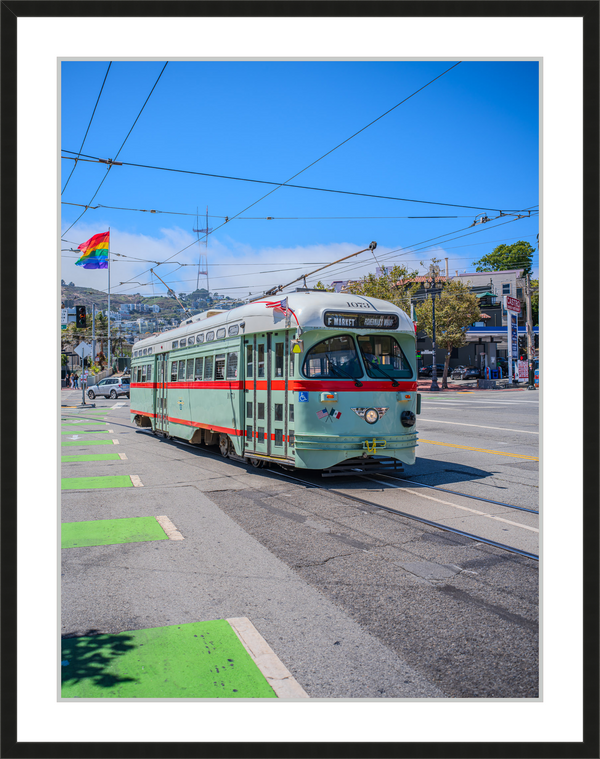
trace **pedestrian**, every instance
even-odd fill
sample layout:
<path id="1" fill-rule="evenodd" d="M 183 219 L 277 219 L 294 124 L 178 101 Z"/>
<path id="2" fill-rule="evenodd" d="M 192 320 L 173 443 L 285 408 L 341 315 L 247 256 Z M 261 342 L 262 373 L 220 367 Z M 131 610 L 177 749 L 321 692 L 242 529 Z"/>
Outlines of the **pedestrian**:
<path id="1" fill-rule="evenodd" d="M 74 389 L 78 389 L 78 376 L 76 372 L 74 375 Z"/>
<path id="2" fill-rule="evenodd" d="M 74 385 L 74 373 L 72 373 L 70 377 L 70 388 L 73 389 Z"/>
<path id="3" fill-rule="evenodd" d="M 69 387 L 70 375 L 68 371 L 65 376 L 65 387 Z"/>

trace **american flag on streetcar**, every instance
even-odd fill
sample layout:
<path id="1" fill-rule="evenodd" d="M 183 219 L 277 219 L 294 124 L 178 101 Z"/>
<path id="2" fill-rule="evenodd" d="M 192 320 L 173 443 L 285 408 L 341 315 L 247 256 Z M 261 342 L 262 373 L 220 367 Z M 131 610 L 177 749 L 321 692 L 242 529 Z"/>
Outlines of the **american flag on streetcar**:
<path id="1" fill-rule="evenodd" d="M 278 311 L 282 313 L 287 314 L 288 308 L 287 298 L 285 298 L 280 301 L 274 302 L 270 302 L 270 301 L 265 304 L 267 308 L 272 308 L 276 311 Z"/>
<path id="2" fill-rule="evenodd" d="M 326 410 L 328 409 L 323 409 L 315 413 L 319 419 L 322 419 L 328 416 L 329 414 L 330 413 Z"/>
<path id="3" fill-rule="evenodd" d="M 286 318 L 290 314 L 292 315 L 298 324 L 299 324 L 298 320 L 293 310 L 289 306 L 287 297 L 279 301 L 265 301 L 266 308 L 271 308 L 275 311 L 285 314 Z"/>

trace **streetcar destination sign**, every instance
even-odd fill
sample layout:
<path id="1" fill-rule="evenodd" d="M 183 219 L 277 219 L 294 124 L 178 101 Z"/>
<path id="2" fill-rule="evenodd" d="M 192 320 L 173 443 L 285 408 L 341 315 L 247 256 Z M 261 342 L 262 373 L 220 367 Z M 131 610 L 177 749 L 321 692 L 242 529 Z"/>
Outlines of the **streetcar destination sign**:
<path id="1" fill-rule="evenodd" d="M 357 329 L 397 329 L 399 325 L 399 319 L 397 314 L 372 314 L 336 312 L 329 311 L 324 313 L 324 322 L 326 327 L 347 327 Z"/>

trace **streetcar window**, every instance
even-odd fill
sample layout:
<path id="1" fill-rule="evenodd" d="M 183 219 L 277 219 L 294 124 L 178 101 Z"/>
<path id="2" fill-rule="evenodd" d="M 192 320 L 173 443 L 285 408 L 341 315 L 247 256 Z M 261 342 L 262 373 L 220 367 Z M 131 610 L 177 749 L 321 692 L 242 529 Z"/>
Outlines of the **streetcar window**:
<path id="1" fill-rule="evenodd" d="M 143 353 L 144 356 L 147 355 L 147 349 L 145 349 L 144 348 Z"/>
<path id="2" fill-rule="evenodd" d="M 283 445 L 283 431 L 280 429 L 275 429 L 275 446 L 280 447 L 284 446 Z"/>
<path id="3" fill-rule="evenodd" d="M 212 377 L 213 369 L 213 356 L 205 356 L 204 377 L 205 380 L 212 380 L 213 376 Z"/>
<path id="4" fill-rule="evenodd" d="M 174 349 L 178 348 L 178 341 L 173 341 L 172 344 L 172 349 Z"/>
<path id="5" fill-rule="evenodd" d="M 184 338 L 182 339 L 181 339 L 179 343 L 180 347 L 184 347 L 186 344 L 186 339 Z"/>
<path id="6" fill-rule="evenodd" d="M 362 377 L 363 373 L 354 344 L 353 338 L 347 334 L 326 339 L 318 343 L 308 351 L 303 367 L 303 374 L 309 378 L 322 378 L 351 379 Z"/>
<path id="7" fill-rule="evenodd" d="M 257 376 L 260 378 L 265 376 L 265 348 L 264 344 L 258 344 L 258 369 Z"/>
<path id="8" fill-rule="evenodd" d="M 137 372 L 137 381 L 139 384 L 142 380 L 142 368 L 140 367 L 138 367 Z"/>
<path id="9" fill-rule="evenodd" d="M 253 378 L 253 349 L 251 345 L 247 345 L 246 348 L 246 378 Z"/>
<path id="10" fill-rule="evenodd" d="M 228 332 L 229 336 L 234 336 L 238 334 L 239 332 L 239 325 L 236 324 L 229 327 Z"/>
<path id="11" fill-rule="evenodd" d="M 153 350 L 152 348 L 148 348 L 148 355 L 152 354 Z"/>
<path id="12" fill-rule="evenodd" d="M 195 343 L 195 338 L 196 337 L 192 336 L 188 338 L 188 345 L 191 345 Z"/>
<path id="13" fill-rule="evenodd" d="M 215 340 L 214 339 L 214 331 L 209 331 L 206 336 L 206 340 L 207 342 Z"/>
<path id="14" fill-rule="evenodd" d="M 226 335 L 226 330 L 225 328 L 221 328 L 217 330 L 217 339 L 220 339 L 225 337 Z"/>
<path id="15" fill-rule="evenodd" d="M 253 409 L 252 406 L 253 406 L 252 402 L 247 402 L 247 411 L 246 413 L 247 417 L 252 417 L 253 413 Z"/>
<path id="16" fill-rule="evenodd" d="M 264 429 L 263 427 L 258 427 L 257 432 L 257 437 L 258 441 L 263 442 L 265 438 Z"/>
<path id="17" fill-rule="evenodd" d="M 289 421 L 294 421 L 294 404 L 290 404 L 289 407 Z"/>
<path id="18" fill-rule="evenodd" d="M 171 365 L 171 382 L 176 382 L 177 380 L 177 361 L 173 361 Z"/>
<path id="19" fill-rule="evenodd" d="M 138 353 L 137 351 L 134 351 L 133 355 L 135 359 L 137 357 Z"/>
<path id="20" fill-rule="evenodd" d="M 275 421 L 283 421 L 283 404 L 276 404 L 278 403 L 274 404 L 274 411 Z"/>
<path id="21" fill-rule="evenodd" d="M 257 419 L 263 419 L 265 418 L 264 413 L 265 408 L 265 404 L 259 402 L 257 405 Z"/>
<path id="22" fill-rule="evenodd" d="M 290 376 L 294 377 L 294 354 L 292 353 L 290 353 L 290 365 L 289 370 L 290 372 Z"/>
<path id="23" fill-rule="evenodd" d="M 364 360 L 368 375 L 372 378 L 381 380 L 388 376 L 392 378 L 412 378 L 413 371 L 396 339 L 390 335 L 359 335 L 357 339 Z"/>
<path id="24" fill-rule="evenodd" d="M 204 341 L 204 335 L 202 334 L 200 334 L 196 336 L 196 342 L 199 343 L 203 343 Z"/>
<path id="25" fill-rule="evenodd" d="M 146 382 L 146 365 L 143 365 L 141 368 L 142 373 L 141 380 L 142 383 Z"/>
<path id="26" fill-rule="evenodd" d="M 178 381 L 183 381 L 185 378 L 185 363 L 184 359 L 179 361 L 178 372 Z"/>
<path id="27" fill-rule="evenodd" d="M 289 444 L 292 448 L 294 445 L 295 437 L 294 432 L 293 430 L 289 430 Z"/>
<path id="28" fill-rule="evenodd" d="M 247 426 L 246 431 L 246 436 L 248 439 L 252 439 L 252 433 L 253 429 L 252 426 Z"/>
<path id="29" fill-rule="evenodd" d="M 275 343 L 275 377 L 283 377 L 283 363 L 284 359 L 283 355 L 284 351 L 284 343 Z"/>
<path id="30" fill-rule="evenodd" d="M 203 357 L 195 358 L 195 367 L 194 378 L 196 382 L 202 380 L 203 366 Z"/>
<path id="31" fill-rule="evenodd" d="M 191 358 L 187 360 L 186 373 L 186 379 L 189 380 L 193 380 L 194 378 L 194 360 L 195 359 Z"/>
<path id="32" fill-rule="evenodd" d="M 150 365 L 147 365 L 147 381 L 150 382 L 152 378 L 152 365 L 148 364 Z"/>
<path id="33" fill-rule="evenodd" d="M 215 358 L 215 380 L 221 380 L 225 379 L 225 354 L 218 354 Z"/>
<path id="34" fill-rule="evenodd" d="M 238 363 L 238 352 L 232 352 L 228 353 L 227 360 L 227 379 L 236 379 L 238 373 L 237 369 Z"/>

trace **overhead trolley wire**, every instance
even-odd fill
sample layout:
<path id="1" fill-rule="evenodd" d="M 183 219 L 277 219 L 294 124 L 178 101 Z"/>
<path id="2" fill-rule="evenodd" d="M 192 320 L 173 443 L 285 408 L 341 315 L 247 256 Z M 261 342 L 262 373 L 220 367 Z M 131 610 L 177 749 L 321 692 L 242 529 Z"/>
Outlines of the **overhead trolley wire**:
<path id="1" fill-rule="evenodd" d="M 82 150 L 90 128 L 103 90 L 106 80 L 112 64 L 112 60 L 108 66 L 101 88 L 86 131 L 82 142 L 80 148 L 78 155 L 81 155 Z M 62 190 L 61 195 L 62 196 L 76 168 L 78 159 L 76 158 L 73 168 Z"/>
<path id="2" fill-rule="evenodd" d="M 96 196 L 107 177 L 111 169 L 118 157 L 146 106 L 164 71 L 168 63 L 168 60 L 163 67 L 147 98 L 139 112 L 134 122 L 115 156 L 108 164 L 107 171 L 91 199 L 81 214 L 61 236 L 61 238 L 79 221 L 86 212 Z"/>

